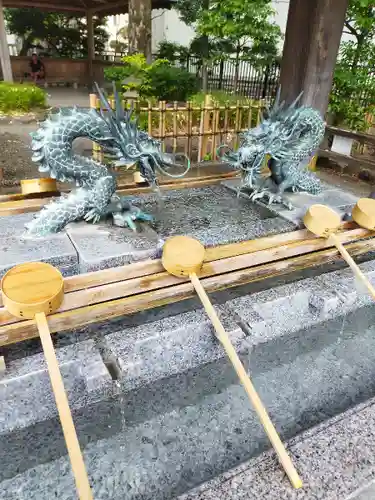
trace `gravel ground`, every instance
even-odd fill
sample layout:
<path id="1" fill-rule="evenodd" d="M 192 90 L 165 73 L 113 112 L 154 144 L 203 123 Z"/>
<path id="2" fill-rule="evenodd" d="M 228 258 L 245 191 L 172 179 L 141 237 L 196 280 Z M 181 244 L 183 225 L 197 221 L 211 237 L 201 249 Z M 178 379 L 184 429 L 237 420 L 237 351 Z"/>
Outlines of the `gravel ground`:
<path id="1" fill-rule="evenodd" d="M 4 194 L 17 191 L 20 179 L 37 178 L 41 176 L 38 170 L 38 165 L 31 161 L 32 152 L 30 148 L 31 140 L 30 133 L 38 129 L 37 123 L 22 124 L 16 123 L 11 124 L 0 124 L 0 167 L 3 171 L 3 178 L 0 182 L 0 194 Z M 91 151 L 91 142 L 84 139 L 78 139 L 75 143 L 74 148 L 78 153 L 88 155 Z"/>
<path id="2" fill-rule="evenodd" d="M 17 185 L 20 179 L 39 177 L 38 166 L 31 161 L 31 152 L 29 147 L 30 139 L 24 132 L 12 133 L 6 132 L 0 134 L 0 167 L 3 171 L 3 183 L 4 187 Z"/>

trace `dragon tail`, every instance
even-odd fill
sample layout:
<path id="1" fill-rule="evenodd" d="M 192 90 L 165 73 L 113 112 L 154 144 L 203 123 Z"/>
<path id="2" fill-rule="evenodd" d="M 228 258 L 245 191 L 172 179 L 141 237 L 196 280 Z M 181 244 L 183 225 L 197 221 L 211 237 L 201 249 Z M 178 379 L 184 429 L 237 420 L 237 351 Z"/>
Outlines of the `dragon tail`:
<path id="1" fill-rule="evenodd" d="M 80 189 L 76 191 L 60 197 L 44 207 L 35 217 L 32 221 L 25 225 L 26 230 L 24 236 L 27 237 L 42 237 L 52 233 L 56 233 L 62 230 L 68 223 L 82 219 L 89 207 L 89 203 L 85 191 Z"/>

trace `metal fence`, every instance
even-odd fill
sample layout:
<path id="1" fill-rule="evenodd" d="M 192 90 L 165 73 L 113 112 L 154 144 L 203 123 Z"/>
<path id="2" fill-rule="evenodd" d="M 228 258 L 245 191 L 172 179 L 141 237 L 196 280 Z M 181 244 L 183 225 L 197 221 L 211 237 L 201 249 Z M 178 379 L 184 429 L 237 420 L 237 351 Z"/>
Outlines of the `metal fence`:
<path id="1" fill-rule="evenodd" d="M 209 67 L 208 72 L 208 90 L 222 90 L 228 92 L 235 92 L 254 99 L 263 99 L 275 97 L 279 84 L 280 72 L 280 65 L 276 62 L 264 67 L 257 67 L 246 61 L 239 61 L 237 73 L 237 83 L 235 78 L 236 72 L 236 62 L 234 59 L 223 60 L 216 64 Z M 185 61 L 181 61 L 179 65 L 184 67 L 190 72 L 194 73 L 200 78 L 201 63 L 198 58 L 190 57 Z"/>
<path id="2" fill-rule="evenodd" d="M 133 101 L 139 117 L 139 124 L 142 129 L 147 131 L 149 135 L 162 141 L 163 150 L 172 153 L 185 153 L 192 161 L 197 162 L 204 160 L 218 160 L 217 148 L 224 144 L 232 148 L 238 145 L 240 134 L 246 130 L 259 124 L 262 109 L 264 105 L 264 101 L 250 101 L 246 103 L 238 102 L 234 105 L 218 105 L 213 102 L 211 96 L 207 95 L 203 104 L 197 106 L 188 101 L 185 106 L 179 106 L 177 102 L 169 103 L 162 101 L 156 106 L 149 102 L 148 107 L 140 106 L 139 101 Z M 99 108 L 99 102 L 95 94 L 90 94 L 90 107 Z M 94 156 L 99 158 L 101 154 L 99 146 L 94 144 Z M 125 101 L 123 106 L 130 106 L 129 102 Z"/>
<path id="3" fill-rule="evenodd" d="M 276 62 L 264 67 L 257 67 L 246 61 L 239 61 L 237 75 L 238 73 L 237 83 L 235 78 L 236 72 L 236 63 L 234 58 L 221 61 L 215 64 L 211 64 L 208 70 L 208 90 L 222 90 L 226 92 L 234 92 L 253 99 L 265 99 L 275 97 L 278 88 L 280 73 L 280 65 Z M 202 87 L 201 67 L 202 63 L 201 58 L 190 56 L 187 58 L 173 61 L 174 65 L 185 68 L 188 71 L 195 74 L 200 83 L 200 87 Z M 122 54 L 111 52 L 107 52 L 101 56 L 106 60 L 121 64 L 122 57 L 126 54 Z M 155 54 L 152 58 L 156 59 Z"/>

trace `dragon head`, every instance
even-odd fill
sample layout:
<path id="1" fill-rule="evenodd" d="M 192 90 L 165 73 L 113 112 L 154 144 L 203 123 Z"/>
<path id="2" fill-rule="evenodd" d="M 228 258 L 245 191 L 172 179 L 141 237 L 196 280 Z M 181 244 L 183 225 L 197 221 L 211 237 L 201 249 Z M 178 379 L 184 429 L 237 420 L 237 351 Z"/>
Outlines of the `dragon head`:
<path id="1" fill-rule="evenodd" d="M 280 93 L 281 89 L 279 89 L 272 109 L 266 108 L 264 114 L 261 114 L 261 122 L 257 127 L 250 129 L 241 136 L 241 144 L 237 152 L 229 150 L 220 158 L 230 163 L 236 168 L 241 170 L 242 176 L 246 184 L 253 187 L 260 175 L 264 160 L 267 155 L 276 160 L 287 160 L 290 153 L 285 147 L 287 143 L 290 149 L 291 140 L 295 138 L 299 139 L 300 123 L 297 117 L 301 116 L 300 109 L 296 107 L 302 95 L 302 92 L 290 106 L 285 107 L 285 102 L 280 102 Z"/>
<path id="2" fill-rule="evenodd" d="M 158 183 L 157 178 L 157 172 L 170 177 L 176 178 L 184 176 L 190 168 L 190 159 L 184 154 L 174 155 L 168 154 L 162 151 L 161 142 L 151 137 L 145 132 L 140 130 L 138 126 L 138 118 L 133 119 L 133 107 L 128 110 L 124 110 L 119 94 L 114 85 L 115 109 L 112 109 L 107 99 L 97 84 L 96 87 L 100 98 L 101 108 L 100 112 L 109 127 L 111 135 L 110 142 L 110 149 L 117 157 L 116 166 L 120 166 L 128 167 L 135 164 L 138 166 L 140 173 L 152 187 L 157 187 Z M 178 156 L 182 161 L 177 161 Z"/>

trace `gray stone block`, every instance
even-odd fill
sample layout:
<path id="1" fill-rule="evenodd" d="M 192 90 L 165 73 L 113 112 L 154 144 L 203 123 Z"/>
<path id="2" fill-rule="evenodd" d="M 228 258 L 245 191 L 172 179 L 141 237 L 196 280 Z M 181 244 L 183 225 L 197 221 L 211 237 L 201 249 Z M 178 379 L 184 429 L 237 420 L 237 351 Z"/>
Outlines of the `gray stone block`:
<path id="1" fill-rule="evenodd" d="M 132 262 L 160 257 L 162 242 L 154 230 L 148 224 L 141 224 L 142 232 L 136 233 L 127 228 L 122 228 L 114 226 L 109 222 L 101 222 L 95 225 L 84 222 L 72 223 L 67 226 L 66 231 L 78 254 L 80 273 L 89 272 L 124 265 Z"/>
<path id="2" fill-rule="evenodd" d="M 0 277 L 4 275 L 6 271 L 18 264 L 33 261 L 43 261 L 51 264 L 57 267 L 66 274 L 68 272 L 74 274 L 78 263 L 77 252 L 66 234 L 62 233 L 38 239 L 21 239 L 24 229 L 25 224 L 33 218 L 33 214 L 21 214 L 17 215 L 0 217 Z"/>
<path id="3" fill-rule="evenodd" d="M 141 324 L 136 315 L 117 322 L 94 326 L 66 335 L 72 343 L 85 335 L 92 336 L 115 380 L 98 387 L 96 376 L 102 381 L 101 370 L 88 370 L 83 378 L 88 399 L 82 398 L 83 407 L 72 405 L 78 430 L 96 499 L 162 500 L 172 498 L 260 453 L 270 447 L 269 443 L 233 370 L 216 340 L 204 312 L 197 310 L 159 319 L 156 312 L 138 315 L 147 323 Z M 250 367 L 252 380 L 283 439 L 293 436 L 375 395 L 375 308 L 370 297 L 357 295 L 354 300 L 341 300 L 354 291 L 350 271 L 345 270 L 231 300 L 219 306 L 220 313 L 246 367 Z M 0 469 L 0 490 L 7 499 L 71 499 L 76 497 L 68 459 L 63 455 L 64 445 L 57 420 L 47 416 L 44 420 L 1 436 L 0 447 L 5 458 Z M 368 262 L 361 267 L 369 274 L 374 272 L 375 262 Z M 327 293 L 327 305 L 317 299 Z M 285 477 L 277 464 L 275 468 L 284 482 Z M 245 335 L 238 327 L 239 322 L 245 330 Z M 34 368 L 25 370 L 35 374 Z M 80 379 L 76 378 L 79 392 Z"/>
<path id="4" fill-rule="evenodd" d="M 56 410 L 54 398 L 43 353 L 35 355 L 7 362 L 7 369 L 0 377 L 0 434 L 8 433 L 15 429 L 30 426 L 36 422 L 46 420 L 56 415 Z M 80 407 L 90 404 L 92 395 L 110 386 L 112 380 L 99 352 L 95 349 L 93 341 L 87 341 L 56 350 L 57 357 L 70 403 L 73 407 Z"/>
<path id="5" fill-rule="evenodd" d="M 272 451 L 266 452 L 255 460 L 251 460 L 190 492 L 178 497 L 178 500 L 208 500 L 220 498 L 235 500 L 245 499 L 256 500 L 262 498 L 272 500 L 277 499 L 288 500 L 292 498 L 297 500 L 373 500 L 375 493 L 373 478 L 375 474 L 375 462 L 372 450 L 375 445 L 375 400 L 373 399 L 319 425 L 288 442 L 288 450 L 304 482 L 304 488 L 294 491 Z"/>
<path id="6" fill-rule="evenodd" d="M 285 220 L 290 222 L 299 227 L 303 227 L 302 219 L 309 207 L 314 204 L 320 204 L 327 205 L 334 209 L 343 217 L 346 212 L 351 210 L 358 200 L 356 196 L 338 187 L 330 185 L 326 183 L 322 183 L 322 193 L 318 195 L 311 195 L 307 193 L 285 193 L 285 199 L 291 203 L 293 209 L 289 210 L 282 205 L 274 204 L 269 207 L 273 212 L 277 214 Z M 236 192 L 240 184 L 240 180 L 228 180 L 221 183 L 227 188 Z M 255 205 L 266 205 L 266 202 L 260 201 Z M 240 197 L 248 198 L 247 193 L 242 193 Z"/>
<path id="7" fill-rule="evenodd" d="M 123 391 L 127 392 L 140 386 L 150 384 L 160 379 L 174 376 L 208 363 L 212 363 L 227 356 L 215 336 L 214 330 L 203 309 L 163 319 L 159 321 L 107 335 L 104 340 L 107 358 L 116 360 L 120 379 Z M 221 314 L 222 320 L 236 348 L 240 350 L 243 345 L 244 333 L 231 319 Z"/>
<path id="8" fill-rule="evenodd" d="M 357 285 L 352 273 L 348 268 L 344 270 L 332 272 L 286 285 L 281 286 L 253 294 L 244 295 L 228 301 L 222 306 L 225 310 L 234 315 L 249 333 L 249 340 L 253 343 L 264 342 L 299 330 L 302 325 L 306 328 L 327 320 L 342 316 L 361 307 L 372 304 L 372 299 L 362 284 Z M 375 280 L 375 261 L 370 261 L 359 266 L 373 283 Z M 257 316 L 254 319 L 254 311 Z"/>

